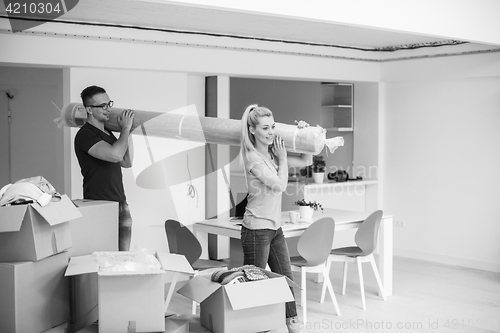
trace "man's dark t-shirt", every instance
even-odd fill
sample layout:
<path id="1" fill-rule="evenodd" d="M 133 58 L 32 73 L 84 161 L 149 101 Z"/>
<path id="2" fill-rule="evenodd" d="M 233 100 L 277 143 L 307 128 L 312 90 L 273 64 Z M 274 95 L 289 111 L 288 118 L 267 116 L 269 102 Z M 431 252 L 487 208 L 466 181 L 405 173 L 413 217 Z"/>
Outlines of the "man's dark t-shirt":
<path id="1" fill-rule="evenodd" d="M 110 136 L 89 123 L 85 123 L 80 129 L 76 135 L 74 143 L 75 152 L 79 163 L 83 177 L 83 187 L 84 199 L 103 200 L 122 202 L 126 201 L 122 180 L 122 174 L 120 162 L 113 163 L 95 158 L 88 153 L 89 149 L 98 142 L 102 140 L 112 145 L 118 140 L 110 131 Z"/>

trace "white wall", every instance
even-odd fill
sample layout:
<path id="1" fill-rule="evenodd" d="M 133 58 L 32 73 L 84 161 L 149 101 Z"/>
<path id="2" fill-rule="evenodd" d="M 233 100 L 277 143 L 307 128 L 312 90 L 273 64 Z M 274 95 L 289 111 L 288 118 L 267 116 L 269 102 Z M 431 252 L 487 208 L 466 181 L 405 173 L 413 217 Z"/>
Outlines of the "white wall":
<path id="1" fill-rule="evenodd" d="M 383 208 L 394 215 L 395 219 L 407 222 L 405 228 L 395 228 L 394 242 L 396 255 L 405 256 L 488 270 L 500 271 L 500 244 L 497 239 L 500 232 L 500 207 L 497 203 L 500 193 L 500 132 L 497 127 L 500 122 L 500 54 L 468 56 L 386 63 L 381 67 L 385 82 L 381 84 L 383 107 Z"/>
<path id="2" fill-rule="evenodd" d="M 44 176 L 61 194 L 65 193 L 63 174 L 64 161 L 62 151 L 64 136 L 63 130 L 57 128 L 52 119 L 59 117 L 59 112 L 52 102 L 62 108 L 62 69 L 0 67 L 0 121 L 1 136 L 0 145 L 0 187 L 6 184 L 24 178 L 36 176 Z M 15 90 L 14 98 L 8 101 L 5 91 Z M 10 102 L 11 120 L 9 124 L 7 116 L 9 106 Z M 8 136 L 10 126 L 10 143 Z"/>

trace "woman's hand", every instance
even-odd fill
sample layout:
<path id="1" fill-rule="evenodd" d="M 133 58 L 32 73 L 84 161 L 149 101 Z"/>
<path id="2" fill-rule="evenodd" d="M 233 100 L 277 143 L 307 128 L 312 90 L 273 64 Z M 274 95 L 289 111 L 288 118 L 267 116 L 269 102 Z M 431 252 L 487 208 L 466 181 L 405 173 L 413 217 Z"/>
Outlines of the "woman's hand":
<path id="1" fill-rule="evenodd" d="M 273 144 L 272 149 L 273 154 L 280 160 L 286 159 L 287 157 L 287 153 L 284 142 L 281 137 L 275 135 Z"/>
<path id="2" fill-rule="evenodd" d="M 295 120 L 295 124 L 297 124 L 297 127 L 300 129 L 304 128 L 309 126 L 310 125 L 306 122 L 302 120 L 299 121 Z"/>

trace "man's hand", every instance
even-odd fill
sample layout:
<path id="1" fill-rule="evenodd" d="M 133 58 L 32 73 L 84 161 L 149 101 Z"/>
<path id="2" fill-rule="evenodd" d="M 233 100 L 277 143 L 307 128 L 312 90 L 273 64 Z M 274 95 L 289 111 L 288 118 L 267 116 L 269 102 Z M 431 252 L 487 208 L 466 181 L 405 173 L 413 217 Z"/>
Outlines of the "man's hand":
<path id="1" fill-rule="evenodd" d="M 127 109 L 123 111 L 121 115 L 118 119 L 118 123 L 120 126 L 122 130 L 126 129 L 130 132 L 131 129 L 133 125 L 133 122 L 135 117 L 135 113 L 131 110 Z"/>

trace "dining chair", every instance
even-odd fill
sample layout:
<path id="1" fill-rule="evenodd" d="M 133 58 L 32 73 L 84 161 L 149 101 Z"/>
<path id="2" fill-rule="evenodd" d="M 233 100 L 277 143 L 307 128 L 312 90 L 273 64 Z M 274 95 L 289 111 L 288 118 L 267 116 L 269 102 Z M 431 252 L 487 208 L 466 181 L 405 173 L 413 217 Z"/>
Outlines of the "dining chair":
<path id="1" fill-rule="evenodd" d="M 334 305 L 335 310 L 338 316 L 341 315 L 337 301 L 325 265 L 331 250 L 332 246 L 335 228 L 335 221 L 330 217 L 325 217 L 314 222 L 303 232 L 298 241 L 297 246 L 297 251 L 299 256 L 290 257 L 292 267 L 300 268 L 301 274 L 301 303 L 303 314 L 303 322 L 307 323 L 307 300 L 306 273 L 323 273 L 324 282 L 328 289 Z"/>
<path id="2" fill-rule="evenodd" d="M 202 272 L 206 271 L 223 269 L 228 267 L 228 262 L 205 259 L 201 259 L 202 249 L 201 244 L 191 230 L 176 220 L 169 219 L 165 223 L 165 229 L 170 253 L 184 255 L 194 270 L 194 276 L 198 275 Z M 165 305 L 165 311 L 167 310 L 177 279 L 177 275 L 174 275 L 171 286 L 169 291 Z M 196 314 L 196 302 L 192 301 L 192 314 Z"/>
<path id="3" fill-rule="evenodd" d="M 369 215 L 363 222 L 355 234 L 355 240 L 356 246 L 345 247 L 333 249 L 328 257 L 326 269 L 329 274 L 332 261 L 339 261 L 344 263 L 342 295 L 344 295 L 346 290 L 346 282 L 348 266 L 348 262 L 356 262 L 358 269 L 360 290 L 362 301 L 362 308 L 366 311 L 366 306 L 362 267 L 362 263 L 366 262 L 370 263 L 379 288 L 380 294 L 385 301 L 386 297 L 379 273 L 375 262 L 373 254 L 377 246 L 378 234 L 383 214 L 382 210 L 377 210 Z M 323 302 L 326 292 L 327 284 L 323 283 L 322 289 L 321 300 Z"/>

